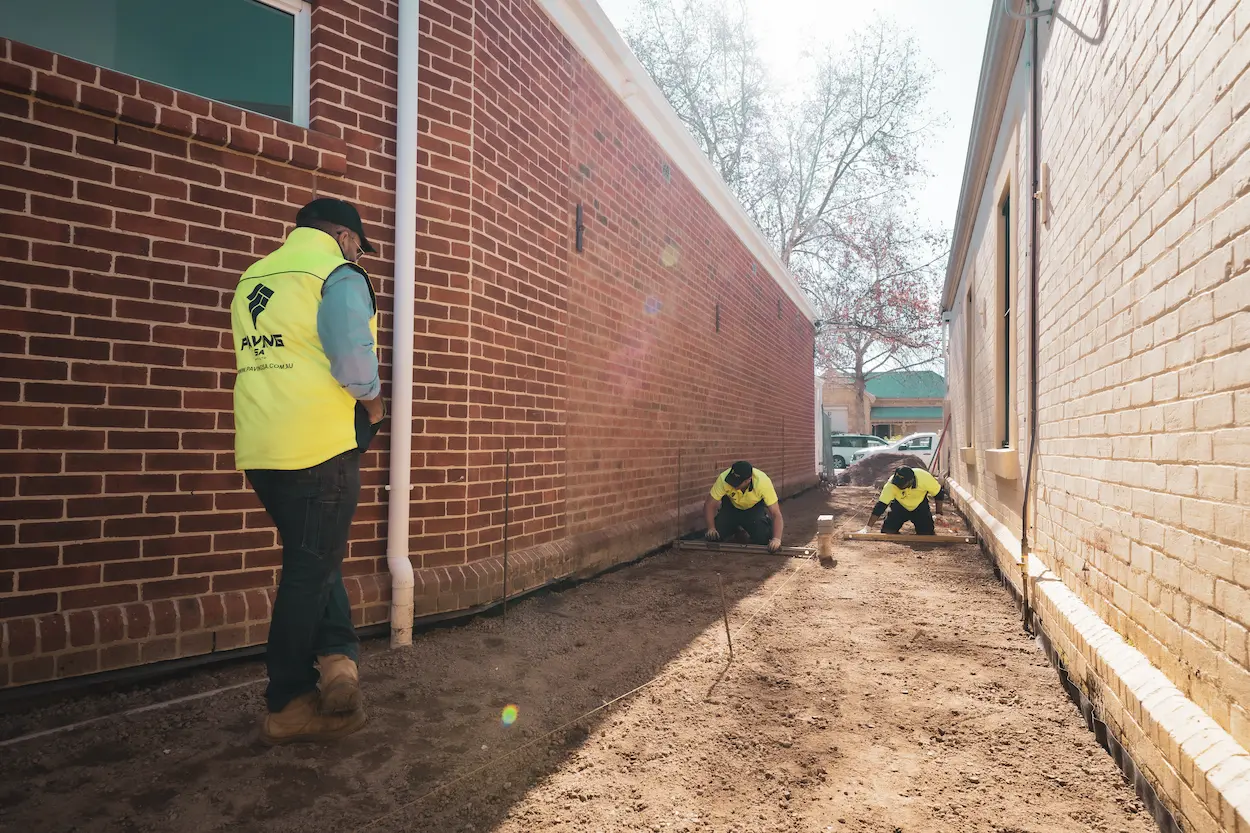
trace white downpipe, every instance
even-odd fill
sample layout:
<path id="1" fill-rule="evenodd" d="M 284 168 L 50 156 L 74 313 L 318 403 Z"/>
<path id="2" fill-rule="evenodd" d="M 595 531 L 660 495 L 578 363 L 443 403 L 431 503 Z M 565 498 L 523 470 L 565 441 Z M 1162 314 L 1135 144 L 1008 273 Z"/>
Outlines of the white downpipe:
<path id="1" fill-rule="evenodd" d="M 819 474 L 823 469 L 823 451 L 825 442 L 823 426 L 823 394 L 824 378 L 819 374 L 815 374 L 815 426 L 814 457 L 815 471 Z"/>
<path id="2" fill-rule="evenodd" d="M 392 406 L 388 522 L 387 563 L 392 579 L 392 598 L 390 618 L 391 648 L 411 646 L 414 614 L 414 574 L 409 555 L 409 531 L 411 488 L 411 460 L 416 238 L 418 133 L 419 0 L 406 0 L 398 5 L 397 158 L 395 240 L 394 323 L 392 367 Z"/>

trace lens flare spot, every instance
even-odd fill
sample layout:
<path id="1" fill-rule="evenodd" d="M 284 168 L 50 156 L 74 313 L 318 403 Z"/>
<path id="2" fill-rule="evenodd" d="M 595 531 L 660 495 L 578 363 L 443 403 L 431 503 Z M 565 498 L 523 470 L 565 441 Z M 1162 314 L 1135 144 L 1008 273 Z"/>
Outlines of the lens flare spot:
<path id="1" fill-rule="evenodd" d="M 662 251 L 661 255 L 661 259 L 664 266 L 671 268 L 676 266 L 680 260 L 680 253 L 676 246 L 672 244 L 667 244 Z"/>
<path id="2" fill-rule="evenodd" d="M 502 709 L 501 720 L 504 726 L 511 726 L 517 720 L 518 714 L 518 707 L 512 704 L 508 704 Z"/>
<path id="3" fill-rule="evenodd" d="M 648 315 L 656 315 L 662 310 L 662 302 L 656 297 L 652 296 L 647 299 L 644 309 Z"/>

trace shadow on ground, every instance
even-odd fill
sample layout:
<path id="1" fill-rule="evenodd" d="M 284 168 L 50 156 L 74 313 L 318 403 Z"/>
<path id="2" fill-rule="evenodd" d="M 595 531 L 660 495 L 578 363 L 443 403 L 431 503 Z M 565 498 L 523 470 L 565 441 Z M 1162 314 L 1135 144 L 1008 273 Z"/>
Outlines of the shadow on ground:
<path id="1" fill-rule="evenodd" d="M 411 650 L 391 652 L 379 641 L 366 644 L 362 676 L 371 721 L 362 732 L 333 746 L 294 746 L 267 751 L 256 741 L 262 686 L 256 685 L 19 744 L 0 754 L 0 829 L 29 831 L 307 831 L 490 830 L 532 786 L 555 773 L 612 708 L 548 733 L 653 678 L 683 652 L 705 663 L 725 663 L 718 567 L 723 570 L 726 601 L 732 607 L 796 562 L 780 557 L 667 552 L 573 589 L 538 596 L 510 607 L 507 619 L 483 617 L 463 626 L 418 634 Z M 196 674 L 157 688 L 81 700 L 3 719 L 0 736 L 141 705 L 262 675 L 256 663 L 230 670 Z M 809 544 L 825 496 L 817 490 L 787 502 L 788 543 Z M 512 726 L 502 724 L 501 711 L 515 704 L 520 716 Z"/>

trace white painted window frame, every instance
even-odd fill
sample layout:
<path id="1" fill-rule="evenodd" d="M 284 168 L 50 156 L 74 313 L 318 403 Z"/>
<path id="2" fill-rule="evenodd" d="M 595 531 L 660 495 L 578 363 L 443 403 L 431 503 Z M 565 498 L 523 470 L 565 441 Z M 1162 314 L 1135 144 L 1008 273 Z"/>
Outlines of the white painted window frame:
<path id="1" fill-rule="evenodd" d="M 312 4 L 304 0 L 255 0 L 260 3 L 291 15 L 294 19 L 293 35 L 294 39 L 293 48 L 294 63 L 292 101 L 292 123 L 302 127 L 308 127 L 310 119 L 310 102 L 311 82 L 310 78 L 311 56 L 311 18 Z"/>

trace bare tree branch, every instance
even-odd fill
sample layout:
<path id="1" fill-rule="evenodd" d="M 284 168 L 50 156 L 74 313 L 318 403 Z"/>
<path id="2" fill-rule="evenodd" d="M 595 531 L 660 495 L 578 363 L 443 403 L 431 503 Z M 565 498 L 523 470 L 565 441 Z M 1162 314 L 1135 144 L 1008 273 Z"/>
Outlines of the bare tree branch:
<path id="1" fill-rule="evenodd" d="M 941 350 L 937 312 L 940 266 L 947 254 L 947 235 L 917 225 L 910 202 L 925 172 L 920 160 L 921 145 L 942 118 L 927 109 L 934 72 L 919 52 L 914 38 L 887 20 L 876 19 L 837 48 L 828 43 L 814 53 L 803 83 L 775 96 L 743 0 L 642 0 L 641 11 L 626 33 L 626 39 L 695 138 L 799 282 L 822 318 L 817 344 L 817 364 L 850 377 L 862 396 L 868 376 L 884 370 L 932 366 Z"/>

